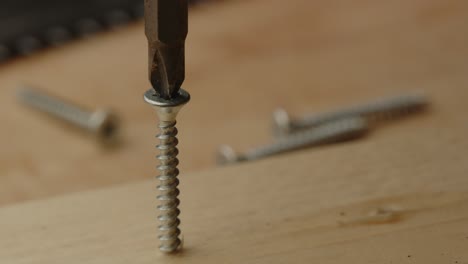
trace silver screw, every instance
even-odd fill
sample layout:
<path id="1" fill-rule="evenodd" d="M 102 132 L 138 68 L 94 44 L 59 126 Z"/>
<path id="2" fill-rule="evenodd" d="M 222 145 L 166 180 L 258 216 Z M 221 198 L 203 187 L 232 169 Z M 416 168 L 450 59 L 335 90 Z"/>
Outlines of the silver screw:
<path id="1" fill-rule="evenodd" d="M 368 129 L 367 123 L 364 118 L 356 117 L 353 117 L 334 121 L 316 127 L 312 129 L 302 131 L 280 139 L 276 142 L 270 145 L 265 146 L 250 150 L 243 154 L 236 154 L 232 148 L 226 145 L 221 146 L 218 151 L 217 162 L 220 165 L 256 160 L 278 154 L 303 148 L 344 141 L 358 138 L 364 136 Z"/>
<path id="2" fill-rule="evenodd" d="M 177 158 L 178 152 L 177 146 L 178 140 L 176 136 L 178 132 L 176 128 L 176 118 L 179 111 L 190 99 L 190 95 L 185 91 L 180 88 L 179 95 L 171 100 L 166 100 L 156 95 L 154 89 L 149 89 L 144 96 L 144 100 L 154 107 L 158 116 L 160 133 L 156 137 L 161 141 L 156 147 L 161 153 L 156 157 L 159 161 L 157 168 L 160 174 L 156 177 L 159 181 L 157 188 L 159 192 L 157 199 L 159 202 L 158 209 L 160 214 L 158 217 L 160 224 L 158 228 L 159 230 L 160 250 L 164 252 L 171 253 L 177 251 L 181 246 L 181 240 L 179 237 L 181 233 L 179 226 L 180 222 L 179 217 L 180 211 L 178 208 L 180 202 L 178 198 L 179 192 L 178 186 L 179 182 L 178 178 L 179 172 L 177 168 L 179 162 Z"/>
<path id="3" fill-rule="evenodd" d="M 57 98 L 48 95 L 38 90 L 25 87 L 18 89 L 17 95 L 18 99 L 27 105 L 82 129 L 96 136 L 100 139 L 109 142 L 114 139 L 118 131 L 119 123 L 117 116 L 110 111 L 101 109 L 91 112 Z"/>
<path id="4" fill-rule="evenodd" d="M 351 107 L 335 111 L 316 114 L 299 119 L 292 119 L 285 109 L 276 109 L 273 114 L 273 134 L 276 136 L 285 136 L 304 129 L 308 129 L 336 120 L 356 116 L 360 116 L 366 119 L 371 125 L 377 121 L 381 121 L 391 119 L 411 113 L 422 109 L 427 105 L 427 101 L 426 97 L 420 94 L 410 94 L 399 96 L 386 98 L 365 104 L 352 106 Z"/>

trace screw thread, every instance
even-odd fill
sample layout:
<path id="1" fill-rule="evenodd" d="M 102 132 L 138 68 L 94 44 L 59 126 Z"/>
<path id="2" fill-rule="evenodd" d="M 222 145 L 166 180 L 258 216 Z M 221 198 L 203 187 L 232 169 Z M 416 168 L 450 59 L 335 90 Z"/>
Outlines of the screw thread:
<path id="1" fill-rule="evenodd" d="M 29 88 L 23 87 L 18 92 L 18 96 L 21 101 L 30 106 L 40 110 L 52 116 L 59 118 L 72 124 L 81 127 L 88 128 L 88 122 L 91 116 L 90 112 L 73 105 L 62 100 L 48 95 L 42 92 L 33 90 Z"/>
<path id="2" fill-rule="evenodd" d="M 297 130 L 314 127 L 332 121 L 355 116 L 360 116 L 366 118 L 370 123 L 385 121 L 409 114 L 422 109 L 427 105 L 427 100 L 425 96 L 418 94 L 414 94 L 410 95 L 405 95 L 381 99 L 366 104 L 358 105 L 336 111 L 323 113 L 310 116 L 303 119 L 295 120 L 291 125 L 293 130 Z"/>
<path id="3" fill-rule="evenodd" d="M 177 168 L 179 162 L 177 158 L 178 152 L 177 146 L 178 142 L 177 135 L 176 121 L 160 121 L 159 124 L 160 133 L 156 136 L 161 142 L 155 147 L 161 152 L 157 156 L 159 163 L 157 169 L 160 175 L 156 177 L 159 181 L 157 188 L 158 192 L 157 199 L 159 203 L 157 207 L 159 214 L 158 218 L 159 224 L 158 231 L 159 229 L 160 250 L 164 252 L 174 252 L 180 248 L 181 242 L 179 237 L 181 233 L 179 227 L 180 221 L 178 217 L 180 213 L 178 207 L 180 202 L 178 198 L 179 192 L 178 186 L 180 181 L 177 178 L 179 171 Z"/>
<path id="4" fill-rule="evenodd" d="M 335 120 L 312 129 L 310 129 L 293 134 L 285 138 L 279 140 L 273 144 L 257 148 L 249 151 L 241 156 L 240 160 L 254 160 L 302 148 L 337 142 L 354 139 L 362 136 L 366 134 L 368 127 L 365 119 L 358 117 L 352 117 L 339 120 Z"/>

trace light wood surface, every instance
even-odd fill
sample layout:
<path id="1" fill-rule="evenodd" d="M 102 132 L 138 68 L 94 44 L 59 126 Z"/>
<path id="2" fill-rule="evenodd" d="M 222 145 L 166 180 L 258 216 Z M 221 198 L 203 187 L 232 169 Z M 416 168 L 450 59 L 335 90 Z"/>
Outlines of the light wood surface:
<path id="1" fill-rule="evenodd" d="M 468 35 L 464 34 L 468 20 L 468 2 L 452 0 L 341 1 L 277 0 L 250 1 L 229 1 L 196 9 L 192 13 L 187 55 L 187 81 L 184 87 L 192 92 L 193 100 L 179 115 L 180 137 L 182 218 L 186 249 L 180 256 L 162 257 L 156 250 L 153 182 L 148 181 L 96 191 L 80 192 L 66 197 L 7 206 L 0 211 L 0 263 L 154 263 L 201 262 L 208 263 L 468 263 L 468 189 L 467 136 Z M 0 161 L 0 204 L 4 204 L 149 178 L 154 175 L 156 116 L 140 99 L 146 88 L 146 48 L 142 28 L 140 24 L 0 67 L 1 138 Z M 240 150 L 270 141 L 269 118 L 274 107 L 282 106 L 297 114 L 323 110 L 411 90 L 422 90 L 430 95 L 432 104 L 430 112 L 381 127 L 364 140 L 301 152 L 254 163 L 218 169 L 213 168 L 213 152 L 219 143 L 229 143 Z M 104 150 L 87 138 L 68 130 L 17 104 L 14 98 L 15 87 L 23 83 L 34 85 L 89 107 L 110 106 L 121 112 L 124 122 L 123 145 L 115 151 Z"/>
<path id="2" fill-rule="evenodd" d="M 84 192 L 50 200 L 32 202 L 0 209 L 0 263 L 26 263 L 240 263 L 468 263 L 468 183 L 466 158 L 460 155 L 468 146 L 463 137 L 468 131 L 466 124 L 447 122 L 447 127 L 438 127 L 442 115 L 435 113 L 423 122 L 409 122 L 392 130 L 397 137 L 375 136 L 367 140 L 315 151 L 308 151 L 249 164 L 182 175 L 181 188 L 182 227 L 186 248 L 181 254 L 166 257 L 157 251 L 156 227 L 152 181 L 148 181 L 91 192 Z M 441 113 L 453 108 L 445 100 L 438 100 Z M 406 133 L 419 127 L 419 133 Z M 421 141 L 421 138 L 435 138 L 431 141 Z"/>

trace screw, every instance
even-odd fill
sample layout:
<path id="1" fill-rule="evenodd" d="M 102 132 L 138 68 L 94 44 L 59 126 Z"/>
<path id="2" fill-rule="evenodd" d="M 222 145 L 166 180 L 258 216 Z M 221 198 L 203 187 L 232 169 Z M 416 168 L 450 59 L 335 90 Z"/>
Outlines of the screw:
<path id="1" fill-rule="evenodd" d="M 254 149 L 250 150 L 243 154 L 236 154 L 232 148 L 226 145 L 221 146 L 218 151 L 217 162 L 219 165 L 230 164 L 246 161 L 256 160 L 274 155 L 283 153 L 303 148 L 345 141 L 355 139 L 364 136 L 368 129 L 367 123 L 364 118 L 356 117 L 351 117 L 345 119 L 335 120 L 317 127 L 299 132 L 280 139 L 275 143 Z"/>
<path id="2" fill-rule="evenodd" d="M 23 87 L 16 92 L 19 100 L 27 105 L 50 115 L 82 129 L 96 136 L 101 140 L 106 142 L 110 142 L 114 139 L 119 127 L 119 122 L 117 116 L 110 111 L 101 109 L 91 112 L 57 98 L 48 95 L 40 91 L 29 88 Z"/>
<path id="3" fill-rule="evenodd" d="M 365 104 L 352 106 L 351 107 L 335 111 L 316 114 L 299 119 L 292 119 L 285 109 L 276 109 L 273 114 L 273 134 L 276 136 L 284 136 L 305 129 L 309 129 L 323 124 L 332 121 L 354 116 L 360 116 L 364 118 L 372 124 L 378 121 L 382 121 L 396 118 L 423 109 L 427 104 L 427 100 L 425 96 L 418 94 L 411 94 L 386 98 Z"/>
<path id="4" fill-rule="evenodd" d="M 160 250 L 167 253 L 175 252 L 181 248 L 181 240 L 179 237 L 181 233 L 179 228 L 180 222 L 179 218 L 180 210 L 177 208 L 180 202 L 178 198 L 179 192 L 178 187 L 179 181 L 177 177 L 179 174 L 177 167 L 179 162 L 177 158 L 178 152 L 177 146 L 178 140 L 176 136 L 178 132 L 176 128 L 176 117 L 179 111 L 190 99 L 190 95 L 185 91 L 181 89 L 178 92 L 178 96 L 169 100 L 164 99 L 158 95 L 156 95 L 154 90 L 150 89 L 144 95 L 144 100 L 155 108 L 159 119 L 159 126 L 160 132 L 156 137 L 161 141 L 156 147 L 161 153 L 156 157 L 159 161 L 157 168 L 160 174 L 156 177 L 159 181 L 157 188 L 159 192 L 157 199 L 159 202 L 158 209 L 160 214 L 158 217 L 160 224 L 158 228 L 159 232 Z"/>

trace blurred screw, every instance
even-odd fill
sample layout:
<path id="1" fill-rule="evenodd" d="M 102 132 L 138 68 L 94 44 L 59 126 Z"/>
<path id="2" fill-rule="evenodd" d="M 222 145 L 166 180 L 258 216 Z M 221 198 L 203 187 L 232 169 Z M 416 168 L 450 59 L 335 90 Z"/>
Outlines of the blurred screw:
<path id="1" fill-rule="evenodd" d="M 400 96 L 385 98 L 365 104 L 352 106 L 351 107 L 335 111 L 315 114 L 310 116 L 303 117 L 302 119 L 291 119 L 291 118 L 285 109 L 276 109 L 273 114 L 273 134 L 276 136 L 285 136 L 298 131 L 315 127 L 331 121 L 356 116 L 360 116 L 364 118 L 372 124 L 372 122 L 388 120 L 408 114 L 423 109 L 427 104 L 427 98 L 420 94 L 410 94 Z"/>
<path id="2" fill-rule="evenodd" d="M 118 131 L 119 124 L 117 116 L 113 113 L 102 109 L 92 112 L 83 109 L 79 107 L 50 96 L 39 91 L 24 87 L 19 90 L 17 94 L 20 101 L 34 108 L 71 124 L 95 135 L 100 139 L 109 142 L 114 139 Z"/>
<path id="3" fill-rule="evenodd" d="M 256 160 L 274 155 L 299 149 L 309 147 L 344 141 L 358 138 L 364 136 L 368 129 L 367 123 L 364 118 L 357 117 L 345 118 L 347 119 L 336 120 L 316 127 L 312 129 L 305 130 L 280 139 L 276 142 L 269 145 L 250 150 L 243 154 L 236 154 L 232 148 L 226 145 L 221 146 L 218 151 L 217 160 L 217 164 L 221 165 Z"/>

